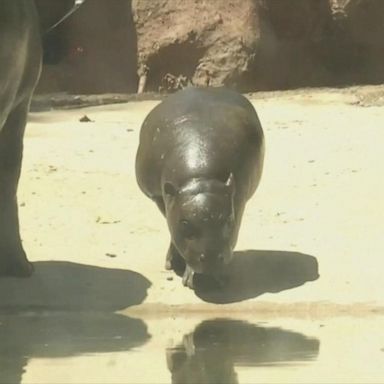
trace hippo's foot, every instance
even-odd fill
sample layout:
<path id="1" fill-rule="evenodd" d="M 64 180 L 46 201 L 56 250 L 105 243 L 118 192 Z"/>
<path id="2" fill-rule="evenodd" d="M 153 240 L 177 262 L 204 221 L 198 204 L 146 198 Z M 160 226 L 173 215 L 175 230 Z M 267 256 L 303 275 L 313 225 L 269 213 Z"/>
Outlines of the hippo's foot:
<path id="1" fill-rule="evenodd" d="M 168 250 L 166 258 L 165 269 L 168 270 L 174 270 L 178 275 L 182 275 L 183 272 L 185 268 L 185 262 L 184 260 L 172 243 L 171 243 Z"/>
<path id="2" fill-rule="evenodd" d="M 183 285 L 189 287 L 190 289 L 194 289 L 194 284 L 193 280 L 194 276 L 194 272 L 191 267 L 187 264 L 185 268 L 184 274 L 182 280 Z"/>
<path id="3" fill-rule="evenodd" d="M 31 263 L 27 260 L 26 255 L 23 249 L 14 252 L 4 251 L 0 248 L 0 276 L 5 277 L 29 277 L 33 271 L 33 267 Z"/>

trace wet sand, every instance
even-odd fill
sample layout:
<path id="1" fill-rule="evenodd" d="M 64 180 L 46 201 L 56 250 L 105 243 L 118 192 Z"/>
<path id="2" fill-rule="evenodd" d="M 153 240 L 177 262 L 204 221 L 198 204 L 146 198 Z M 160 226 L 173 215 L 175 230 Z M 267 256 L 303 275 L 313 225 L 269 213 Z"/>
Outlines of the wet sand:
<path id="1" fill-rule="evenodd" d="M 276 364 L 272 361 L 254 370 L 255 362 L 235 362 L 238 382 L 383 382 L 384 341 L 380 336 L 384 304 L 382 271 L 384 206 L 381 201 L 384 193 L 383 107 L 354 105 L 346 91 L 306 91 L 259 95 L 252 99 L 265 131 L 266 155 L 264 172 L 259 189 L 247 205 L 239 238 L 233 275 L 236 283 L 224 292 L 194 292 L 182 286 L 180 277 L 163 269 L 169 237 L 165 222 L 155 205 L 141 193 L 135 182 L 134 161 L 140 126 L 144 117 L 159 101 L 142 101 L 123 104 L 32 113 L 27 128 L 23 169 L 19 192 L 21 227 L 24 245 L 36 270 L 34 276 L 28 280 L 4 279 L 0 281 L 0 309 L 12 324 L 17 312 L 37 316 L 58 311 L 64 315 L 62 329 L 79 321 L 95 330 L 91 338 L 100 335 L 99 329 L 120 320 L 140 330 L 138 344 L 117 345 L 83 348 L 76 346 L 66 354 L 60 355 L 60 342 L 53 348 L 57 353 L 29 353 L 22 382 L 172 382 L 166 359 L 169 338 L 177 345 L 203 321 L 214 317 L 240 319 L 252 324 L 292 331 L 318 341 L 318 350 L 311 359 L 298 358 L 303 364 Z M 91 312 L 109 314 L 97 324 L 84 314 Z M 92 122 L 78 122 L 86 114 Z M 121 336 L 106 333 L 105 339 Z M 122 334 L 125 325 L 116 328 Z M 27 352 L 14 352 L 25 356 Z"/>

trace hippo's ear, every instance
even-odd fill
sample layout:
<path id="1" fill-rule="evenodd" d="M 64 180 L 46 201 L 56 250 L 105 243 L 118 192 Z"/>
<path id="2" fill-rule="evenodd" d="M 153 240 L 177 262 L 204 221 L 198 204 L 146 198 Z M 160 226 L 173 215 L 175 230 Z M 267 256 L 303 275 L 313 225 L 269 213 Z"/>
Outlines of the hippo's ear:
<path id="1" fill-rule="evenodd" d="M 164 193 L 170 196 L 175 196 L 177 193 L 177 191 L 173 184 L 169 182 L 166 182 L 164 185 Z"/>

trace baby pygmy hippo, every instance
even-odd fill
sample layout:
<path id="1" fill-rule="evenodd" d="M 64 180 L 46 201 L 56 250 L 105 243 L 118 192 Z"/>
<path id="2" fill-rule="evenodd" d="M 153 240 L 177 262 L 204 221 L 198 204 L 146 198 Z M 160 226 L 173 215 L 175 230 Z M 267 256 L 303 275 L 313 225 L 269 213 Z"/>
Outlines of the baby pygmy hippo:
<path id="1" fill-rule="evenodd" d="M 264 137 L 261 125 L 255 110 L 249 101 L 239 93 L 223 88 L 187 88 L 168 97 L 151 111 L 142 124 L 140 135 L 140 141 L 136 159 L 136 174 L 138 185 L 144 193 L 155 202 L 167 221 L 171 237 L 171 241 L 166 260 L 166 268 L 171 269 L 176 261 L 182 257 L 186 264 L 183 280 L 184 285 L 193 288 L 193 276 L 195 272 L 212 276 L 219 281 L 225 270 L 225 266 L 231 261 L 246 203 L 256 190 L 262 173 L 264 153 Z"/>

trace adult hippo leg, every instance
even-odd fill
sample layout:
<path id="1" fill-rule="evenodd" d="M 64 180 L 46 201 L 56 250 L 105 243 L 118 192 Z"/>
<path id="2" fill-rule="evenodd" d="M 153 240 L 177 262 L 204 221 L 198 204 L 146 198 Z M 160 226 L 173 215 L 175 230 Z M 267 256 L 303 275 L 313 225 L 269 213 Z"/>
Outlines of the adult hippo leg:
<path id="1" fill-rule="evenodd" d="M 0 276 L 11 276 L 28 277 L 32 272 L 32 267 L 27 259 L 21 243 L 19 228 L 17 198 L 16 194 L 21 168 L 23 145 L 23 137 L 26 121 L 29 103 L 29 99 L 22 102 L 10 112 L 3 127 L 0 132 Z"/>

